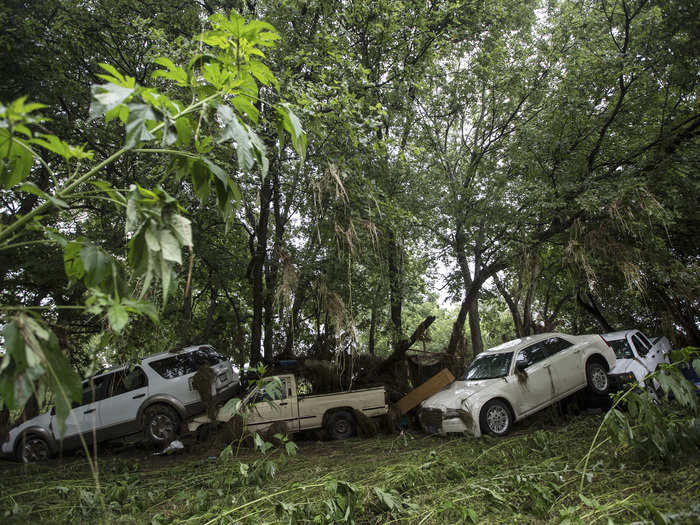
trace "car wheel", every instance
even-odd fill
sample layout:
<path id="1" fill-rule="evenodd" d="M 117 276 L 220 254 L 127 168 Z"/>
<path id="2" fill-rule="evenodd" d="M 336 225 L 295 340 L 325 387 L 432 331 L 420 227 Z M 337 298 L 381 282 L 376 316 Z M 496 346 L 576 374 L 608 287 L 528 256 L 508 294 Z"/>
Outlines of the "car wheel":
<path id="1" fill-rule="evenodd" d="M 33 463 L 48 460 L 51 454 L 48 442 L 43 438 L 37 435 L 28 435 L 20 438 L 17 447 L 16 454 L 18 461 L 25 463 Z"/>
<path id="2" fill-rule="evenodd" d="M 329 416 L 326 427 L 329 434 L 332 439 L 337 440 L 349 438 L 355 434 L 355 420 L 353 415 L 347 411 L 338 411 Z"/>
<path id="3" fill-rule="evenodd" d="M 173 441 L 177 436 L 180 419 L 175 410 L 168 406 L 160 404 L 156 404 L 147 408 L 144 413 L 144 429 L 146 440 L 155 445 L 166 445 Z"/>
<path id="4" fill-rule="evenodd" d="M 602 395 L 606 395 L 609 390 L 609 380 L 607 371 L 604 365 L 597 361 L 589 361 L 586 367 L 587 380 L 590 391 L 595 394 Z"/>
<path id="5" fill-rule="evenodd" d="M 506 404 L 500 400 L 494 399 L 485 404 L 481 411 L 480 418 L 480 425 L 483 433 L 489 433 L 500 437 L 508 434 L 512 424 L 512 416 L 510 410 Z"/>

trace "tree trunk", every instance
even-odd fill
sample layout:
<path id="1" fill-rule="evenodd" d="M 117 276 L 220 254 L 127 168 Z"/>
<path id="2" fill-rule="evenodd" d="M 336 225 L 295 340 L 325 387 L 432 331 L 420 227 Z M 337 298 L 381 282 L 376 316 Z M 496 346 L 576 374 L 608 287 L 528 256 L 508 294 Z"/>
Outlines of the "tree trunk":
<path id="1" fill-rule="evenodd" d="M 212 284 L 210 292 L 210 303 L 207 315 L 207 320 L 204 335 L 211 334 L 214 329 L 214 314 L 217 304 L 218 293 L 218 289 L 216 285 Z"/>
<path id="2" fill-rule="evenodd" d="M 580 291 L 577 294 L 577 303 L 598 322 L 605 332 L 611 332 L 615 330 L 604 317 L 590 292 L 586 292 L 586 298 L 583 297 Z"/>
<path id="3" fill-rule="evenodd" d="M 471 338 L 473 355 L 475 356 L 483 351 L 483 343 L 480 326 L 480 318 L 478 306 L 478 297 L 473 300 L 469 306 L 468 313 Z"/>
<path id="4" fill-rule="evenodd" d="M 393 365 L 403 360 L 406 353 L 415 342 L 421 338 L 425 332 L 435 320 L 435 316 L 427 316 L 415 330 L 410 338 L 400 340 L 396 345 L 391 355 L 374 368 L 368 375 L 371 377 L 379 376 L 391 370 Z"/>
<path id="5" fill-rule="evenodd" d="M 373 304 L 371 311 L 370 325 L 369 332 L 369 341 L 368 345 L 369 347 L 369 354 L 373 356 L 375 355 L 375 340 L 377 309 Z"/>
<path id="6" fill-rule="evenodd" d="M 254 252 L 252 255 L 250 273 L 249 277 L 253 301 L 253 317 L 251 323 L 250 358 L 250 364 L 254 366 L 260 362 L 261 358 L 260 354 L 263 322 L 263 312 L 265 296 L 264 281 L 264 269 L 267 252 L 268 225 L 270 209 L 271 191 L 270 176 L 264 179 L 260 193 L 260 215 L 255 230 Z"/>
<path id="7" fill-rule="evenodd" d="M 390 230 L 388 234 L 389 243 L 388 246 L 388 262 L 389 274 L 390 296 L 390 311 L 393 328 L 393 341 L 396 345 L 402 338 L 402 257 L 401 248 L 396 241 L 394 232 Z"/>

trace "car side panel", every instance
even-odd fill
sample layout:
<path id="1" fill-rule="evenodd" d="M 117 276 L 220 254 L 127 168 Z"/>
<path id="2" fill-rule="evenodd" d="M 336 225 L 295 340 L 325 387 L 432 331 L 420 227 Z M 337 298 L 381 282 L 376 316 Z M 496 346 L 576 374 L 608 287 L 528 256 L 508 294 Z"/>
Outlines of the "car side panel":
<path id="1" fill-rule="evenodd" d="M 581 389 L 586 385 L 586 376 L 585 365 L 583 361 L 583 356 L 590 343 L 584 342 L 578 342 L 573 345 L 560 351 L 552 356 L 550 368 L 554 380 L 555 392 L 555 396 L 564 396 Z"/>

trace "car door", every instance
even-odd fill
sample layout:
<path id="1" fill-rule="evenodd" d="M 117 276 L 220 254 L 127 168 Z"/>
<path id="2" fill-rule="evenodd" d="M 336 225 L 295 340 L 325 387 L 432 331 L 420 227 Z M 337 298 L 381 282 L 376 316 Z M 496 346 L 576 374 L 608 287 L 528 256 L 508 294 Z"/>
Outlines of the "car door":
<path id="1" fill-rule="evenodd" d="M 287 376 L 279 376 L 281 383 L 281 389 L 271 388 L 262 389 L 256 392 L 254 402 L 248 415 L 247 424 L 249 430 L 253 432 L 263 430 L 272 423 L 278 421 L 282 421 L 286 422 L 290 420 L 294 417 L 293 410 L 293 404 L 289 395 L 290 387 L 292 383 L 291 377 Z"/>
<path id="2" fill-rule="evenodd" d="M 633 341 L 635 346 L 640 345 L 647 348 L 647 352 L 644 358 L 650 370 L 655 370 L 658 365 L 665 362 L 665 356 L 660 344 L 653 344 L 640 332 L 633 335 Z"/>
<path id="3" fill-rule="evenodd" d="M 126 369 L 116 372 L 110 388 L 109 395 L 99 404 L 100 418 L 103 430 L 102 438 L 108 439 L 125 435 L 139 430 L 139 426 L 136 420 L 139 408 L 148 395 L 149 391 L 147 375 L 139 365 L 131 369 Z"/>
<path id="4" fill-rule="evenodd" d="M 521 415 L 534 411 L 548 403 L 555 395 L 555 389 L 549 361 L 545 348 L 544 342 L 538 342 L 519 351 L 516 360 L 516 375 L 519 387 L 519 395 L 516 401 L 517 405 L 516 411 Z"/>
<path id="5" fill-rule="evenodd" d="M 113 374 L 105 374 L 83 382 L 83 390 L 81 403 L 75 404 L 69 413 L 65 423 L 65 433 L 62 439 L 70 441 L 72 445 L 75 445 L 74 441 L 78 440 L 81 434 L 85 436 L 87 442 L 91 442 L 93 433 L 101 429 L 101 424 L 99 408 L 105 397 L 111 381 Z"/>
<path id="6" fill-rule="evenodd" d="M 576 391 L 586 384 L 586 374 L 583 366 L 581 353 L 586 343 L 580 343 L 574 344 L 561 337 L 552 337 L 543 342 L 554 381 L 555 391 L 557 397 L 565 395 L 570 392 Z"/>
<path id="7" fill-rule="evenodd" d="M 654 371 L 662 358 L 657 360 L 657 354 L 661 352 L 651 351 L 651 343 L 644 336 L 640 337 L 640 333 L 634 333 L 631 337 L 632 343 L 637 355 L 649 373 Z"/>

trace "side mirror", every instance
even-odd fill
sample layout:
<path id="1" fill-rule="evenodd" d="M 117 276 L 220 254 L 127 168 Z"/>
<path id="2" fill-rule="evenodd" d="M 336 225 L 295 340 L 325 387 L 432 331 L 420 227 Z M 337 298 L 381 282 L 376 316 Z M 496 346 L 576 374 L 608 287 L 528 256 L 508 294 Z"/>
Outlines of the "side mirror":
<path id="1" fill-rule="evenodd" d="M 521 373 L 525 372 L 526 369 L 528 365 L 528 363 L 523 361 L 519 361 L 517 362 L 516 363 L 516 371 Z"/>

